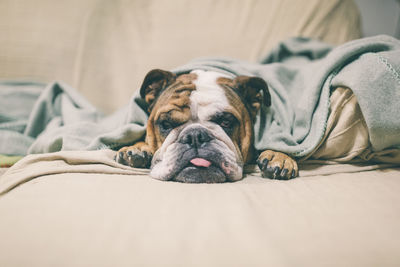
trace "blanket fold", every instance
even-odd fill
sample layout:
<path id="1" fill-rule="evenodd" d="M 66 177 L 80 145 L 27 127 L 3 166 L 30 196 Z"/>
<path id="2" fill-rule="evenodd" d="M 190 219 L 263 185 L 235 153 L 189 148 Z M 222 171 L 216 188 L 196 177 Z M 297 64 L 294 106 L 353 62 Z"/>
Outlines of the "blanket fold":
<path id="1" fill-rule="evenodd" d="M 29 182 L 39 177 L 44 177 L 48 175 L 61 174 L 67 174 L 69 178 L 74 177 L 70 174 L 84 174 L 86 173 L 104 175 L 127 175 L 127 179 L 133 179 L 148 178 L 149 170 L 145 169 L 134 168 L 120 164 L 114 161 L 115 152 L 111 150 L 106 149 L 95 151 L 61 151 L 53 153 L 46 153 L 26 156 L 15 164 L 2 175 L 0 177 L 0 197 L 10 191 L 19 186 Z M 363 163 L 345 164 L 338 164 L 322 161 L 311 161 L 300 164 L 301 170 L 301 177 L 310 177 L 320 175 L 328 175 L 332 174 L 368 171 L 385 168 L 395 167 L 395 164 L 367 164 Z M 240 181 L 237 183 L 252 183 L 252 179 L 259 179 L 266 183 L 273 182 L 272 180 L 262 178 L 257 165 L 247 165 L 244 171 L 247 178 Z M 155 179 L 151 181 L 165 183 Z"/>
<path id="2" fill-rule="evenodd" d="M 317 41 L 301 38 L 292 38 L 282 43 L 258 63 L 222 58 L 206 58 L 198 59 L 173 70 L 176 73 L 184 73 L 196 69 L 215 70 L 232 76 L 247 75 L 262 77 L 268 84 L 272 99 L 272 107 L 261 109 L 255 125 L 255 145 L 258 150 L 271 149 L 285 152 L 299 158 L 306 156 L 316 147 L 323 137 L 329 112 L 329 97 L 332 89 L 339 86 L 352 88 L 358 99 L 370 132 L 370 139 L 373 149 L 377 151 L 389 148 L 400 148 L 400 117 L 395 115 L 400 114 L 400 41 L 391 37 L 382 35 L 353 41 L 335 48 Z M 104 115 L 83 98 L 76 90 L 63 83 L 54 83 L 47 86 L 40 84 L 2 82 L 0 86 L 0 154 L 13 155 L 53 152 L 63 150 L 96 150 L 106 148 L 116 149 L 135 142 L 144 136 L 147 117 L 145 105 L 136 92 L 127 105 L 110 115 Z"/>

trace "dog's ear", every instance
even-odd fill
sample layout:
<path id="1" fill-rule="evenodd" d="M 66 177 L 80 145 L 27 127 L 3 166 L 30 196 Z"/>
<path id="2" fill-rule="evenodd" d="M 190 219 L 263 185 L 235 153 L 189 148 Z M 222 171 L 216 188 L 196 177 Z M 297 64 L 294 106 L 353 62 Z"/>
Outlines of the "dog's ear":
<path id="1" fill-rule="evenodd" d="M 271 97 L 268 88 L 267 84 L 262 78 L 256 77 L 243 76 L 239 76 L 234 79 L 235 88 L 242 97 L 248 106 L 249 110 L 251 114 L 250 114 L 253 119 L 255 118 L 258 111 L 262 105 L 269 107 L 271 104 Z"/>
<path id="2" fill-rule="evenodd" d="M 158 96 L 166 87 L 174 82 L 176 78 L 175 74 L 171 72 L 159 69 L 152 69 L 145 77 L 143 83 L 140 89 L 140 96 L 144 99 L 151 109 L 154 102 Z"/>

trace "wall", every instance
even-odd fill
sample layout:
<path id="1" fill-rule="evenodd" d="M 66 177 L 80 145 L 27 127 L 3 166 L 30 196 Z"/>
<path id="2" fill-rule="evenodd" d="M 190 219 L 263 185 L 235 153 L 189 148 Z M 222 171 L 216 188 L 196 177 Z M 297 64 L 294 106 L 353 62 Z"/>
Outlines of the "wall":
<path id="1" fill-rule="evenodd" d="M 370 36 L 380 34 L 386 34 L 400 38 L 400 0 L 355 0 L 359 8 L 361 15 L 362 19 L 363 29 L 364 36 Z"/>

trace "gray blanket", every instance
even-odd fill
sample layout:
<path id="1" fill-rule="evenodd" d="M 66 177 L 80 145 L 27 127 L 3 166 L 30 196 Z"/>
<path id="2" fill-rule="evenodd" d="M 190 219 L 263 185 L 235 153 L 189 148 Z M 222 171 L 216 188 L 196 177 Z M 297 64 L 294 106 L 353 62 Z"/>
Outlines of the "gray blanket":
<path id="1" fill-rule="evenodd" d="M 258 150 L 271 149 L 285 152 L 297 157 L 303 157 L 312 151 L 321 140 L 324 133 L 329 112 L 329 98 L 332 88 L 343 86 L 351 88 L 357 96 L 370 133 L 370 140 L 374 150 L 378 151 L 388 148 L 400 148 L 400 41 L 387 36 L 378 36 L 353 41 L 334 48 L 326 44 L 303 38 L 294 38 L 283 42 L 259 63 L 255 63 L 223 58 L 205 58 L 195 60 L 172 71 L 182 73 L 195 69 L 209 69 L 219 71 L 232 76 L 241 75 L 249 75 L 263 77 L 268 84 L 272 99 L 272 107 L 261 109 L 255 125 L 255 145 Z M 0 154 L 20 155 L 68 150 L 93 150 L 106 148 L 117 149 L 125 145 L 131 144 L 143 137 L 147 118 L 146 106 L 136 93 L 128 104 L 113 114 L 105 116 L 81 96 L 76 90 L 62 83 L 44 84 L 2 82 L 0 86 Z"/>

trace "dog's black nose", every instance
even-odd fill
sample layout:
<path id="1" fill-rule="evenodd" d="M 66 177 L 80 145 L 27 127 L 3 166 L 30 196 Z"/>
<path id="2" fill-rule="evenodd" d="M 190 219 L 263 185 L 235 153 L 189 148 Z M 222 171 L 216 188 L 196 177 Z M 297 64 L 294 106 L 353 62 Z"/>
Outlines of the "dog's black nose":
<path id="1" fill-rule="evenodd" d="M 198 148 L 200 147 L 204 144 L 209 142 L 212 138 L 210 134 L 206 129 L 202 128 L 193 128 L 184 132 L 180 138 L 179 137 L 179 142 L 185 144 L 187 144 L 194 148 Z"/>

